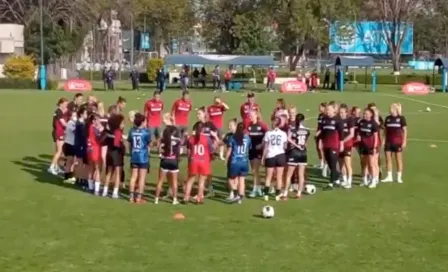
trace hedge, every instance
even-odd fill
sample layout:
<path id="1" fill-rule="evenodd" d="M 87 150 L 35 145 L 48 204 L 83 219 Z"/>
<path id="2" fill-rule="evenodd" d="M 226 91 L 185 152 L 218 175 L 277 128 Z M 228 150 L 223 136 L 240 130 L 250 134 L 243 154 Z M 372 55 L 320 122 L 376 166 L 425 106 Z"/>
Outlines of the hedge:
<path id="1" fill-rule="evenodd" d="M 405 75 L 396 76 L 392 75 L 377 75 L 377 84 L 382 84 L 393 85 L 397 84 L 400 85 L 405 84 L 409 82 L 421 82 L 429 85 L 433 84 L 433 79 L 432 75 L 407 74 Z M 95 72 L 83 71 L 80 73 L 80 77 L 87 80 L 102 81 L 102 72 Z M 371 84 L 372 78 L 370 73 L 368 73 L 366 78 L 364 74 L 360 73 L 356 75 L 355 80 L 360 84 L 364 84 L 367 79 L 367 84 Z M 249 72 L 244 74 L 234 74 L 234 78 L 253 78 L 253 72 Z M 258 83 L 262 83 L 265 73 L 262 71 L 256 71 L 256 78 Z M 140 83 L 151 83 L 148 79 L 147 73 L 140 73 Z M 288 72 L 284 73 L 278 73 L 276 77 L 293 77 L 296 75 L 292 75 Z M 435 78 L 435 85 L 440 85 L 441 81 L 441 76 L 436 73 Z M 129 80 L 129 72 L 123 72 L 121 79 L 124 80 Z M 346 76 L 346 80 L 352 81 L 354 80 L 353 76 L 354 75 L 350 74 Z M 213 79 L 210 73 L 206 78 L 206 82 L 211 82 Z M 324 79 L 323 75 L 320 75 L 320 79 L 322 83 Z M 334 74 L 333 74 L 329 81 L 334 81 Z M 222 79 L 224 76 L 222 74 Z"/>
<path id="2" fill-rule="evenodd" d="M 11 78 L 0 78 L 0 89 L 39 89 L 39 83 L 34 80 L 27 79 Z M 48 80 L 47 83 L 47 89 L 50 90 L 56 90 L 58 87 L 58 81 L 52 80 Z"/>

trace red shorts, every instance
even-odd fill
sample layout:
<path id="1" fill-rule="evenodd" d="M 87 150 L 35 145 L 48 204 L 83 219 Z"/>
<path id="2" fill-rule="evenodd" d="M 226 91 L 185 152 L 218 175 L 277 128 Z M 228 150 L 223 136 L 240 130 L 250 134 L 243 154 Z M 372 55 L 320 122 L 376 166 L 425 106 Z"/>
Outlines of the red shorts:
<path id="1" fill-rule="evenodd" d="M 88 150 L 87 155 L 88 157 L 88 161 L 94 163 L 102 163 L 102 159 L 101 150 L 100 148 L 94 148 L 96 149 L 92 149 Z"/>
<path id="2" fill-rule="evenodd" d="M 194 176 L 198 175 L 207 176 L 211 174 L 211 170 L 210 163 L 208 162 L 201 162 L 193 161 L 189 163 L 189 172 L 190 176 Z"/>

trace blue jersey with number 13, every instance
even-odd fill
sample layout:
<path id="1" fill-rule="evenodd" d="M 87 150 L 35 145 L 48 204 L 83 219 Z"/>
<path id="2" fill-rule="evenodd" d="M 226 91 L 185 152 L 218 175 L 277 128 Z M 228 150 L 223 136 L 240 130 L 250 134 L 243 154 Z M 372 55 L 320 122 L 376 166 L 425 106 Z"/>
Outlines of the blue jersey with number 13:
<path id="1" fill-rule="evenodd" d="M 244 136 L 242 145 L 240 145 L 239 146 L 233 134 L 233 136 L 231 136 L 228 142 L 228 147 L 232 149 L 231 154 L 229 159 L 231 163 L 235 163 L 246 162 L 248 161 L 248 156 L 249 150 L 251 146 L 251 141 L 249 136 L 245 135 Z"/>
<path id="2" fill-rule="evenodd" d="M 129 132 L 128 137 L 128 141 L 130 145 L 130 163 L 143 164 L 149 162 L 149 155 L 148 148 L 151 141 L 151 137 L 149 132 L 147 129 L 137 128 L 132 128 Z"/>

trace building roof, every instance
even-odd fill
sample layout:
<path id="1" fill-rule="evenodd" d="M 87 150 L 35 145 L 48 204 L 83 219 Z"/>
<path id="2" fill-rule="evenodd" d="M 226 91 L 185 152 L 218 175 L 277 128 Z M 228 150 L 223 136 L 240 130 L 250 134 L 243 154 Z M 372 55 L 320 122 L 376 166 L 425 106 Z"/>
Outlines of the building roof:
<path id="1" fill-rule="evenodd" d="M 368 56 L 337 56 L 335 60 L 335 65 L 338 66 L 355 66 L 370 67 L 374 65 L 374 60 L 372 57 Z"/>
<path id="2" fill-rule="evenodd" d="M 186 64 L 190 65 L 194 64 L 199 65 L 249 65 L 270 66 L 275 65 L 274 60 L 272 56 L 249 56 L 227 55 L 170 55 L 165 57 L 164 64 L 170 65 L 173 64 Z"/>

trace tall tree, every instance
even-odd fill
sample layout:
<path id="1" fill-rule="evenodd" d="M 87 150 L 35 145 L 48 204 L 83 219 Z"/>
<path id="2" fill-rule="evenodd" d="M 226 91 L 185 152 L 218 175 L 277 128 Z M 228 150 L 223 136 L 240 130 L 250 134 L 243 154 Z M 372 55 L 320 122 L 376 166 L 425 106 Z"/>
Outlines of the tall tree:
<path id="1" fill-rule="evenodd" d="M 202 24 L 202 34 L 210 47 L 216 49 L 219 53 L 228 54 L 247 54 L 251 55 L 258 54 L 266 54 L 276 49 L 275 38 L 272 16 L 266 1 L 254 0 L 238 0 L 234 1 L 220 0 L 201 0 L 198 12 L 198 16 Z"/>
<path id="2" fill-rule="evenodd" d="M 325 0 L 267 0 L 274 9 L 274 19 L 278 26 L 277 31 L 280 44 L 280 49 L 289 56 L 290 70 L 295 70 L 300 59 L 304 57 L 306 50 L 314 48 L 321 49 L 321 45 L 328 42 L 328 28 L 330 23 L 339 20 L 349 20 L 354 17 L 355 6 L 355 1 L 349 0 Z"/>
<path id="3" fill-rule="evenodd" d="M 407 34 L 410 26 L 414 23 L 417 16 L 419 14 L 425 9 L 426 0 L 376 0 L 367 2 L 367 8 L 374 8 L 375 6 L 378 13 L 378 18 L 382 25 L 382 28 L 387 30 L 383 34 L 391 55 L 393 68 L 395 72 L 400 71 L 401 48 L 404 38 Z"/>

